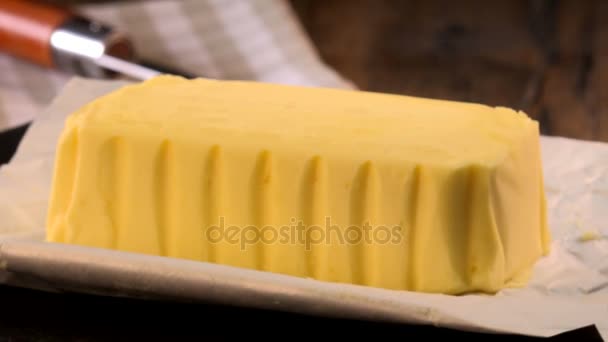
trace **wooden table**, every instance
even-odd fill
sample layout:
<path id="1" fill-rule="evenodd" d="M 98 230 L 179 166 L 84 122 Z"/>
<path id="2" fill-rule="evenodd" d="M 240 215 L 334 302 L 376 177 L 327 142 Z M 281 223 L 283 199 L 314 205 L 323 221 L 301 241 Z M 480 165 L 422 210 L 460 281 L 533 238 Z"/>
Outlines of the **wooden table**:
<path id="1" fill-rule="evenodd" d="M 405 340 L 409 338 L 415 341 L 435 338 L 444 341 L 463 339 L 467 341 L 540 341 L 546 340 L 559 342 L 572 341 L 602 341 L 595 327 L 584 328 L 546 339 L 507 335 L 487 335 L 426 326 L 414 326 L 399 324 L 383 324 L 351 320 L 331 319 L 270 311 L 214 305 L 158 302 L 73 294 L 56 294 L 24 289 L 0 286 L 0 342 L 13 341 L 183 341 L 243 339 L 250 340 L 286 340 L 321 341 L 335 336 L 343 340 L 370 340 L 386 339 Z"/>
<path id="2" fill-rule="evenodd" d="M 608 1 L 596 0 L 374 0 L 290 0 L 326 62 L 351 79 L 362 89 L 454 100 L 478 102 L 495 106 L 506 106 L 522 110 L 541 122 L 542 133 L 586 140 L 608 141 Z"/>

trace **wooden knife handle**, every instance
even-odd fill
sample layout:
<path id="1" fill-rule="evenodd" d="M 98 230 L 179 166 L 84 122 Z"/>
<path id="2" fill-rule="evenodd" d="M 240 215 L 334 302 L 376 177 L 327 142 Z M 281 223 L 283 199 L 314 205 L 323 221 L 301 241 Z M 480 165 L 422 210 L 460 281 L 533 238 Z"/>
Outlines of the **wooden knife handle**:
<path id="1" fill-rule="evenodd" d="M 0 52 L 4 52 L 40 65 L 47 67 L 54 67 L 54 64 L 50 42 L 50 37 L 54 30 L 73 15 L 67 10 L 25 0 L 0 0 Z"/>

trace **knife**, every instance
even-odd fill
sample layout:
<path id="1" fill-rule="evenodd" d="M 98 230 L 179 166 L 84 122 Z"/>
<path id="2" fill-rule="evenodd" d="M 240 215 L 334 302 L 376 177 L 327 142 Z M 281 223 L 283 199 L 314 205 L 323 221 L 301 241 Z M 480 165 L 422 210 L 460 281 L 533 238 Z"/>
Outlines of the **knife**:
<path id="1" fill-rule="evenodd" d="M 128 35 L 104 23 L 88 18 L 68 9 L 28 0 L 0 0 L 0 51 L 43 67 L 62 71 L 68 73 L 91 78 L 107 78 L 124 77 L 136 80 L 145 80 L 163 74 L 172 74 L 190 78 L 197 76 L 176 69 L 151 63 L 138 59 L 134 46 Z"/>

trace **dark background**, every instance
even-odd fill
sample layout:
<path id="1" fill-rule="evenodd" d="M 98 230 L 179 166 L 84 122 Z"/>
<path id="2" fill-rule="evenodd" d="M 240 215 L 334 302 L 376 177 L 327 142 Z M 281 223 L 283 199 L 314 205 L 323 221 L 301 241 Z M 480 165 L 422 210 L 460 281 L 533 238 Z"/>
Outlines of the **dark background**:
<path id="1" fill-rule="evenodd" d="M 506 106 L 522 110 L 541 122 L 542 133 L 587 140 L 608 141 L 608 0 L 458 0 L 291 0 L 309 34 L 317 46 L 326 62 L 351 79 L 363 89 Z"/>

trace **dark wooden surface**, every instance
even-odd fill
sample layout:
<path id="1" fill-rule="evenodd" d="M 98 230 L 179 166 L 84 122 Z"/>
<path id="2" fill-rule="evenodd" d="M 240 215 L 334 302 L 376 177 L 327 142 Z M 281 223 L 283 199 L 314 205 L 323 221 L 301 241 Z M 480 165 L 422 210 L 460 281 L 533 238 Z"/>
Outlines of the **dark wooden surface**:
<path id="1" fill-rule="evenodd" d="M 548 339 L 509 335 L 491 335 L 425 326 L 415 326 L 399 324 L 384 324 L 351 320 L 333 319 L 270 311 L 214 305 L 187 303 L 172 303 L 69 294 L 57 294 L 0 286 L 0 342 L 41 341 L 146 341 L 251 340 L 293 340 L 314 341 L 337 337 L 343 340 L 419 340 L 439 339 L 443 341 L 462 339 L 469 341 L 552 341 L 556 342 L 575 341 L 602 341 L 595 327 L 588 327 L 562 334 Z"/>
<path id="2" fill-rule="evenodd" d="M 608 1 L 598 0 L 376 0 L 290 0 L 309 34 L 326 62 L 351 79 L 361 88 L 368 90 L 506 106 L 522 110 L 541 122 L 542 133 L 589 140 L 608 141 Z"/>

